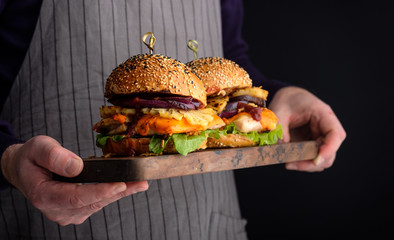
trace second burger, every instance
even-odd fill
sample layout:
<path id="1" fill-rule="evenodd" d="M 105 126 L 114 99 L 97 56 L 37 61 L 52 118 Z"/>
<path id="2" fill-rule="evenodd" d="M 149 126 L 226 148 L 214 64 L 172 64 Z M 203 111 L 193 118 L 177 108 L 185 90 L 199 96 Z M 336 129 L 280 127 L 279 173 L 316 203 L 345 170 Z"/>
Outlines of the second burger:
<path id="1" fill-rule="evenodd" d="M 236 147 L 242 147 L 268 145 L 276 144 L 282 136 L 282 130 L 277 117 L 273 112 L 266 107 L 266 103 L 268 92 L 260 87 L 253 87 L 249 75 L 244 69 L 234 62 L 225 58 L 215 57 L 208 57 L 194 60 L 186 64 L 201 78 L 206 89 L 207 97 L 207 108 L 214 109 L 217 114 L 223 119 L 226 124 L 215 137 L 211 136 L 208 140 L 208 148 Z"/>

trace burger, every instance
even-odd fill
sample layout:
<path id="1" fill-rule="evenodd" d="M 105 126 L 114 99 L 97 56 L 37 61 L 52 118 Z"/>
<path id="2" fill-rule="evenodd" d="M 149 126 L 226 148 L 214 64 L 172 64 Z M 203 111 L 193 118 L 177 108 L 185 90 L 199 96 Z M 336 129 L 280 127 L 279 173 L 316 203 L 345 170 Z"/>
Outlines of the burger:
<path id="1" fill-rule="evenodd" d="M 222 119 L 218 117 L 213 109 L 206 107 L 206 94 L 204 86 L 200 79 L 195 75 L 191 69 L 184 64 L 172 58 L 158 54 L 140 54 L 130 58 L 115 68 L 107 79 L 105 86 L 105 96 L 111 105 L 100 107 L 101 120 L 95 124 L 93 128 L 97 133 L 96 145 L 102 149 L 104 156 L 134 156 L 146 154 L 179 153 L 185 155 L 199 149 L 205 149 L 208 135 L 206 130 L 219 128 L 225 125 Z"/>
<path id="2" fill-rule="evenodd" d="M 282 137 L 282 130 L 277 117 L 273 112 L 266 107 L 268 92 L 260 87 L 253 87 L 249 75 L 244 69 L 234 62 L 225 58 L 213 57 L 195 59 L 187 64 L 201 79 L 206 90 L 207 98 L 207 104 L 206 108 L 214 110 L 223 120 L 227 124 L 219 130 L 211 133 L 207 143 L 208 148 L 237 147 L 244 147 L 276 144 Z"/>

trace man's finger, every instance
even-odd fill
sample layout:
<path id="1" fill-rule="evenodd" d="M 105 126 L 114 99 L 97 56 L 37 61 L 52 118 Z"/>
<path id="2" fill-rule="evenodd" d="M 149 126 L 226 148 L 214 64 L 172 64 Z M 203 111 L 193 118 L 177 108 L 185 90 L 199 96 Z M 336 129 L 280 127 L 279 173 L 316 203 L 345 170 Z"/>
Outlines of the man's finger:
<path id="1" fill-rule="evenodd" d="M 53 181 L 43 182 L 39 187 L 38 185 L 39 191 L 33 196 L 31 196 L 33 205 L 40 209 L 47 208 L 60 208 L 69 209 L 80 208 L 96 202 L 99 202 L 106 198 L 110 198 L 121 192 L 125 191 L 127 187 L 125 183 L 121 182 L 117 183 L 108 183 L 88 184 L 82 185 L 78 184 L 64 183 Z"/>
<path id="2" fill-rule="evenodd" d="M 40 136 L 34 138 L 28 142 L 28 146 L 31 146 L 32 151 L 31 156 L 40 156 L 33 158 L 34 163 L 50 171 L 60 175 L 68 177 L 72 177 L 78 175 L 82 171 L 83 167 L 83 162 L 81 158 L 74 153 L 64 148 L 55 140 L 49 137 L 44 136 Z"/>
<path id="3" fill-rule="evenodd" d="M 126 182 L 127 189 L 126 190 L 115 195 L 109 198 L 106 198 L 98 202 L 95 202 L 88 205 L 80 208 L 68 209 L 58 208 L 52 209 L 48 209 L 42 210 L 47 218 L 58 223 L 63 226 L 71 224 L 80 224 L 84 222 L 87 218 L 104 207 L 124 197 L 138 192 L 145 191 L 148 189 L 148 185 L 147 181 L 142 181 L 140 182 Z"/>
<path id="4" fill-rule="evenodd" d="M 83 185 L 79 184 L 63 183 L 54 181 L 50 181 L 42 184 L 42 188 L 33 200 L 36 207 L 39 208 L 60 208 L 69 209 L 82 208 L 92 204 L 101 202 L 107 199 L 110 199 L 121 193 L 125 196 L 138 192 L 144 191 L 148 189 L 148 185 L 147 181 L 123 183 L 125 182 L 109 183 L 85 184 Z"/>
<path id="5" fill-rule="evenodd" d="M 275 113 L 278 118 L 279 119 L 278 124 L 281 124 L 282 127 L 283 139 L 284 142 L 289 142 L 290 140 L 289 122 L 289 116 L 286 114 L 282 114 L 282 112 L 278 110 L 276 113 L 275 111 Z"/>
<path id="6" fill-rule="evenodd" d="M 319 149 L 319 154 L 322 158 L 327 160 L 332 158 L 332 157 L 338 150 L 342 143 L 346 137 L 346 133 L 341 124 L 330 108 L 329 110 L 329 117 L 323 119 L 319 124 L 321 131 L 324 135 L 322 139 L 322 143 Z"/>
<path id="7" fill-rule="evenodd" d="M 316 165 L 317 164 L 314 164 L 313 160 L 305 160 L 303 161 L 287 163 L 286 164 L 285 166 L 287 170 L 293 170 L 311 172 L 319 172 L 324 170 L 324 168 Z"/>
<path id="8" fill-rule="evenodd" d="M 344 135 L 343 137 L 342 134 L 335 130 L 332 130 L 324 137 L 319 149 L 319 155 L 324 159 L 331 159 L 332 157 L 337 151 L 341 145 L 344 139 Z"/>
<path id="9" fill-rule="evenodd" d="M 117 194 L 109 198 L 106 198 L 98 202 L 93 203 L 86 206 L 82 208 L 78 211 L 82 218 L 87 215 L 90 215 L 98 211 L 104 207 L 120 199 L 129 195 L 148 190 L 148 185 L 147 181 L 143 181 L 139 182 L 130 182 L 126 183 L 128 187 L 125 191 L 120 192 Z"/>

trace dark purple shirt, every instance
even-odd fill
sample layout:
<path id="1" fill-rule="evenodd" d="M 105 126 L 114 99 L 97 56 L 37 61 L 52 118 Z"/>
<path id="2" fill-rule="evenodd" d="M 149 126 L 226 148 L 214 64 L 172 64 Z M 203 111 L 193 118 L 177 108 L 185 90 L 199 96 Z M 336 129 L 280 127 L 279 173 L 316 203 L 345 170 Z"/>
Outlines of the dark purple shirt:
<path id="1" fill-rule="evenodd" d="M 23 61 L 31 40 L 37 21 L 42 1 L 40 0 L 0 0 L 0 100 L 0 112 L 12 86 L 14 80 Z M 242 38 L 242 34 L 243 4 L 242 0 L 221 0 L 222 28 L 224 57 L 236 62 L 248 72 L 255 86 L 260 86 L 264 84 L 264 88 L 268 90 L 272 99 L 277 90 L 288 85 L 282 82 L 265 78 L 251 62 L 247 54 L 248 46 Z M 13 144 L 23 142 L 16 138 L 12 131 L 10 124 L 0 120 L 0 157 L 7 147 Z M 0 188 L 8 185 L 0 170 Z"/>

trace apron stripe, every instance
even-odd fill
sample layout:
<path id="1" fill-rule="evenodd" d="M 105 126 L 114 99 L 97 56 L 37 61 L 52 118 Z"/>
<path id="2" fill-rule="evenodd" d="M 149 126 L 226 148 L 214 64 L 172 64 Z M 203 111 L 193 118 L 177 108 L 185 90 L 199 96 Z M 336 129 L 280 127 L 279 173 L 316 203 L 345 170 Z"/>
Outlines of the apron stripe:
<path id="1" fill-rule="evenodd" d="M 69 46 L 70 61 L 71 79 L 72 96 L 73 108 L 74 116 L 73 116 L 76 135 L 75 133 L 76 141 L 77 155 L 81 155 L 80 147 L 79 134 L 79 130 L 78 125 L 79 123 L 77 115 L 78 115 L 76 107 L 76 95 L 75 91 L 77 91 L 76 87 L 75 86 L 74 70 L 73 55 L 73 46 L 72 42 L 73 37 L 72 35 L 71 16 L 72 12 L 71 11 L 70 6 L 70 2 L 69 0 L 67 1 L 68 13 L 68 32 L 70 41 Z"/>
<path id="2" fill-rule="evenodd" d="M 59 110 L 59 115 L 60 135 L 60 141 L 64 143 L 63 132 L 63 120 L 61 116 L 61 110 L 62 110 L 60 102 L 60 93 L 59 80 L 58 65 L 57 62 L 54 66 L 55 72 L 55 81 L 56 85 L 57 101 L 57 106 Z M 54 43 L 53 41 L 54 46 L 53 51 L 54 49 L 55 61 L 58 59 L 57 49 L 56 28 L 56 15 L 57 14 L 53 14 L 53 37 Z M 53 13 L 55 13 L 55 0 L 53 0 L 52 3 L 52 7 Z M 43 42 L 41 37 L 41 47 L 43 50 Z M 43 82 L 44 80 L 44 73 L 43 71 L 42 76 Z M 42 66 L 44 66 L 44 64 L 42 61 Z M 40 28 L 42 32 L 42 27 L 40 27 Z M 45 101 L 45 96 L 43 100 Z M 42 59 L 44 59 L 43 56 Z M 47 123 L 44 124 L 47 125 Z"/>
<path id="3" fill-rule="evenodd" d="M 86 10 L 85 4 L 86 4 L 85 0 L 83 0 L 83 17 L 84 33 L 85 53 L 86 75 L 87 89 L 88 93 L 89 109 L 89 115 L 90 125 L 93 126 L 93 114 L 92 107 L 91 92 L 90 81 L 91 81 L 89 73 L 90 69 L 89 68 L 89 57 L 88 48 L 87 29 Z M 94 155 L 97 156 L 97 149 L 95 145 L 95 141 L 94 132 L 92 131 L 91 130 L 92 147 L 94 150 Z"/>
<path id="4" fill-rule="evenodd" d="M 158 191 L 158 192 L 160 199 L 160 204 L 162 213 L 163 227 L 163 232 L 164 240 L 167 240 L 166 222 L 166 219 L 164 211 L 164 205 L 161 186 L 163 184 L 162 181 L 163 180 L 158 180 L 157 182 L 156 180 Z"/>

